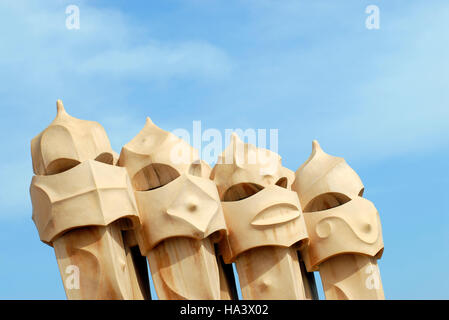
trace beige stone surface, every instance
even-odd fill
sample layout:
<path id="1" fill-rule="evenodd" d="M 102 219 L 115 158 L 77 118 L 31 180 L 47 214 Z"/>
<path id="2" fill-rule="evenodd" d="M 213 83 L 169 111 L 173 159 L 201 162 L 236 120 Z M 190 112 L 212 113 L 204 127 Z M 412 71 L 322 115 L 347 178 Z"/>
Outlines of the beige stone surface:
<path id="1" fill-rule="evenodd" d="M 122 230 L 136 228 L 140 223 L 131 183 L 126 171 L 122 168 L 113 166 L 113 152 L 106 134 L 102 126 L 95 122 L 77 119 L 69 115 L 65 110 L 62 102 L 57 100 L 57 117 L 46 129 L 31 141 L 31 150 L 34 174 L 30 188 L 30 193 L 33 206 L 33 218 L 42 241 L 54 247 L 56 257 L 66 293 L 68 299 L 134 299 L 129 267 L 134 267 L 127 263 L 127 255 L 122 235 Z"/>
<path id="2" fill-rule="evenodd" d="M 142 254 L 147 256 L 156 291 L 159 299 L 221 299 L 219 271 L 214 244 L 226 234 L 226 227 L 216 187 L 209 178 L 210 167 L 198 158 L 198 152 L 183 140 L 173 134 L 158 127 L 148 118 L 144 128 L 122 149 L 118 164 L 126 168 L 131 178 L 142 223 L 136 234 L 137 240 Z"/>
<path id="3" fill-rule="evenodd" d="M 366 199 L 362 198 L 364 187 L 359 177 L 343 158 L 328 155 L 321 148 L 316 140 L 312 145 L 312 153 L 308 160 L 296 171 L 296 179 L 292 188 L 297 191 L 303 209 L 308 232 L 310 237 L 309 245 L 302 247 L 301 252 L 309 272 L 319 270 L 325 293 L 327 299 L 384 299 L 383 290 L 377 260 L 381 257 L 383 250 L 382 233 L 379 214 L 373 203 Z"/>
<path id="4" fill-rule="evenodd" d="M 307 299 L 298 259 L 297 249 L 307 241 L 308 237 L 300 204 L 297 195 L 287 188 L 292 177 L 290 172 L 282 166 L 280 156 L 268 150 L 257 148 L 253 145 L 244 143 L 234 134 L 231 138 L 230 144 L 223 152 L 214 168 L 211 175 L 218 188 L 228 229 L 228 236 L 221 241 L 220 248 L 227 263 L 235 261 L 240 281 L 243 299 Z"/>

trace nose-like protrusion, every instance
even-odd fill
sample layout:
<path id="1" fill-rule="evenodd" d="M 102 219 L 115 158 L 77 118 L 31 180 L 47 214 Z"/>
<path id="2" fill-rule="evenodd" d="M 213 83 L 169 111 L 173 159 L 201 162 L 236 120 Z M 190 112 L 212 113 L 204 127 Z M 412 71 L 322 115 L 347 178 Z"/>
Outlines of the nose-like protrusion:
<path id="1" fill-rule="evenodd" d="M 190 212 L 195 212 L 197 209 L 197 205 L 192 203 L 193 204 L 189 204 L 188 209 Z"/>
<path id="2" fill-rule="evenodd" d="M 192 213 L 195 213 L 193 212 L 198 211 L 199 202 L 197 198 L 193 197 L 189 197 L 186 204 L 187 206 L 187 210 Z"/>
<path id="3" fill-rule="evenodd" d="M 187 222 L 201 232 L 205 232 L 212 218 L 217 212 L 219 208 L 218 194 L 216 198 L 211 197 L 209 193 L 202 183 L 197 177 L 184 177 L 185 180 L 179 182 L 182 186 L 177 191 L 171 195 L 173 199 L 166 210 L 167 214 L 178 219 L 181 219 Z M 215 187 L 212 183 L 210 187 Z"/>

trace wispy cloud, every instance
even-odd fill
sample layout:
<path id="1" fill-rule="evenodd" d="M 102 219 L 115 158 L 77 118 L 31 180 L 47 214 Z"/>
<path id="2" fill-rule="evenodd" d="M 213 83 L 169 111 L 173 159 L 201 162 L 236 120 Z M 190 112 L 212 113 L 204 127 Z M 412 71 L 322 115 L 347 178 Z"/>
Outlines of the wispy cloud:
<path id="1" fill-rule="evenodd" d="M 73 76 L 78 73 L 83 77 L 101 74 L 105 76 L 143 77 L 146 81 L 160 77 L 184 76 L 190 79 L 197 77 L 204 78 L 226 76 L 231 68 L 231 61 L 223 50 L 208 42 L 199 40 L 195 41 L 190 40 L 174 42 L 169 40 L 160 40 L 148 34 L 148 30 L 133 21 L 131 17 L 113 9 L 107 8 L 98 9 L 92 6 L 87 1 L 80 3 L 81 25 L 80 30 L 68 30 L 65 26 L 65 5 L 52 3 L 13 1 L 2 1 L 0 15 L 3 24 L 8 31 L 2 39 L 1 65 L 6 69 L 7 74 L 24 70 L 34 85 L 38 77 L 49 74 L 62 78 L 69 74 Z M 48 79 L 41 79 L 41 83 Z"/>
<path id="2" fill-rule="evenodd" d="M 267 1 L 248 1 L 250 12 L 248 22 L 242 30 L 244 37 L 250 37 L 254 48 L 246 47 L 246 54 L 240 57 L 234 83 L 220 89 L 218 111 L 220 120 L 256 127 L 265 126 L 280 128 L 280 149 L 287 163 L 294 168 L 299 167 L 298 159 L 305 160 L 310 151 L 310 140 L 318 138 L 328 151 L 368 165 L 373 162 L 401 155 L 405 156 L 449 147 L 449 71 L 447 59 L 449 52 L 447 25 L 449 18 L 449 5 L 441 1 L 425 4 L 403 2 L 397 3 L 379 3 L 381 18 L 381 30 L 369 30 L 365 28 L 366 15 L 364 10 L 370 2 L 348 2 L 344 4 L 319 1 L 308 3 L 293 1 Z M 224 105 L 232 105 L 237 112 L 232 115 Z"/>
<path id="3" fill-rule="evenodd" d="M 73 32 L 65 28 L 65 7 L 69 2 L 52 3 L 33 1 L 1 1 L 0 10 L 2 49 L 0 53 L 1 83 L 0 90 L 2 107 L 8 110 L 1 119 L 3 132 L 8 132 L 8 139 L 3 142 L 9 153 L 5 165 L 12 164 L 11 154 L 18 154 L 23 163 L 31 162 L 29 151 L 29 140 L 47 125 L 55 115 L 55 100 L 62 97 L 69 112 L 78 117 L 97 121 L 104 125 L 116 152 L 142 128 L 146 116 L 152 117 L 158 125 L 168 130 L 182 127 L 190 131 L 192 120 L 202 120 L 204 128 L 279 128 L 279 150 L 287 166 L 295 170 L 310 154 L 310 140 L 318 138 L 327 152 L 366 164 L 394 156 L 413 154 L 448 146 L 449 132 L 448 120 L 449 86 L 447 57 L 449 53 L 445 22 L 449 20 L 448 5 L 441 1 L 424 5 L 395 6 L 391 4 L 381 4 L 381 30 L 368 31 L 364 25 L 364 3 L 331 4 L 327 2 L 267 1 L 231 1 L 232 6 L 221 5 L 217 2 L 191 1 L 192 10 L 176 15 L 177 26 L 167 25 L 164 17 L 153 16 L 147 21 L 134 19 L 133 12 L 125 12 L 109 7 L 98 8 L 85 1 L 79 2 L 81 14 L 81 29 Z M 204 33 L 205 26 L 195 14 L 202 10 L 211 15 L 203 22 L 220 24 L 212 34 Z M 166 37 L 152 29 L 152 25 L 163 26 L 177 37 Z M 237 13 L 242 14 L 238 24 L 232 19 Z"/>
<path id="4" fill-rule="evenodd" d="M 393 156 L 407 155 L 449 147 L 449 73 L 449 64 L 446 59 L 449 54 L 449 36 L 446 31 L 449 18 L 449 4 L 441 3 L 433 6 L 417 5 L 398 17 L 384 10 L 382 39 L 377 40 L 373 39 L 367 43 L 376 54 L 371 61 L 366 59 L 367 77 L 352 87 L 352 93 L 355 98 L 355 108 L 348 112 L 343 112 L 334 120 L 326 118 L 323 133 L 329 142 L 355 158 L 369 162 Z"/>
<path id="5" fill-rule="evenodd" d="M 120 152 L 120 145 L 133 137 L 143 126 L 145 117 L 138 121 L 135 116 L 135 100 L 129 96 L 143 95 L 134 88 L 145 91 L 145 86 L 160 87 L 171 81 L 201 81 L 208 83 L 227 78 L 232 70 L 232 61 L 224 50 L 208 41 L 187 39 L 177 41 L 159 38 L 151 34 L 150 26 L 135 22 L 131 16 L 111 7 L 98 9 L 88 1 L 79 1 L 81 29 L 68 31 L 65 24 L 66 15 L 65 10 L 70 1 L 51 2 L 6 0 L 0 2 L 0 36 L 1 40 L 0 61 L 0 103 L 3 113 L 0 119 L 2 137 L 2 165 L 0 173 L 3 192 L 0 199 L 7 210 L 23 211 L 24 199 L 28 197 L 28 184 L 32 174 L 29 141 L 49 124 L 55 115 L 55 101 L 59 98 L 63 99 L 70 113 L 77 117 L 98 121 L 110 130 L 111 141 L 116 151 Z M 138 106 L 146 106 L 145 101 Z"/>

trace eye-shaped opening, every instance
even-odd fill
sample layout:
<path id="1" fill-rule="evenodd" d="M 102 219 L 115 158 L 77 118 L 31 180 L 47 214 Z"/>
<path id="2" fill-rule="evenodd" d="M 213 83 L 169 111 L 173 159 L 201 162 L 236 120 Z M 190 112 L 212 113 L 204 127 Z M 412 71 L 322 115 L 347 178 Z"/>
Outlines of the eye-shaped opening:
<path id="1" fill-rule="evenodd" d="M 138 172 L 134 176 L 132 180 L 133 186 L 136 191 L 146 191 L 158 188 L 163 186 L 174 180 L 180 176 L 177 170 L 172 167 L 168 165 L 157 163 L 153 163 L 143 168 Z"/>
<path id="2" fill-rule="evenodd" d="M 260 185 L 253 183 L 240 183 L 235 185 L 234 185 L 227 189 L 223 197 L 223 201 L 236 201 L 244 199 L 249 197 L 255 194 L 263 189 L 264 187 Z"/>
<path id="3" fill-rule="evenodd" d="M 53 161 L 47 166 L 47 175 L 59 174 L 60 173 L 67 171 L 75 167 L 81 163 L 80 161 L 73 159 L 64 158 L 60 158 Z M 113 164 L 113 155 L 110 153 L 105 152 L 97 156 L 94 160 L 100 162 L 111 165 Z"/>
<path id="4" fill-rule="evenodd" d="M 287 188 L 288 184 L 288 180 L 287 177 L 281 177 L 275 184 L 278 186 L 285 188 Z"/>
<path id="5" fill-rule="evenodd" d="M 111 153 L 105 152 L 106 153 L 102 153 L 95 158 L 95 161 L 101 162 L 107 164 L 113 165 L 113 155 Z"/>
<path id="6" fill-rule="evenodd" d="M 51 175 L 61 173 L 69 170 L 75 167 L 80 164 L 80 162 L 73 159 L 62 158 L 52 161 L 47 167 L 47 175 Z"/>
<path id="7" fill-rule="evenodd" d="M 362 188 L 359 193 L 358 195 L 359 197 L 363 197 L 364 192 L 364 188 Z"/>
<path id="8" fill-rule="evenodd" d="M 310 201 L 306 206 L 303 211 L 306 212 L 312 212 L 326 210 L 332 208 L 337 207 L 351 200 L 349 197 L 343 194 L 334 192 L 330 192 L 319 195 Z"/>

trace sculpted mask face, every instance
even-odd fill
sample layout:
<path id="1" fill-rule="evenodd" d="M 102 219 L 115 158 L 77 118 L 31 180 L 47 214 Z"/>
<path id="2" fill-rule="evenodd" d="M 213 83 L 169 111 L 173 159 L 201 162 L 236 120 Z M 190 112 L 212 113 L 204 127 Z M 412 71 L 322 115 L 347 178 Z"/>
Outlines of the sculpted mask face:
<path id="1" fill-rule="evenodd" d="M 137 208 L 132 191 L 132 187 L 127 174 L 123 169 L 92 160 L 88 160 L 64 172 L 48 176 L 34 176 L 30 189 L 33 206 L 33 219 L 39 231 L 41 239 L 45 243 L 50 244 L 65 231 L 84 226 L 106 226 L 119 219 L 125 218 L 131 223 L 130 227 L 134 228 L 140 224 L 137 213 Z M 89 204 L 89 208 L 85 208 L 85 204 Z"/>
<path id="2" fill-rule="evenodd" d="M 64 109 L 62 102 L 58 101 L 56 118 L 46 129 L 32 140 L 31 146 L 34 172 L 36 173 L 32 180 L 30 190 L 33 207 L 33 219 L 38 229 L 41 240 L 50 245 L 55 239 L 66 231 L 85 226 L 105 226 L 123 217 L 133 228 L 139 224 L 136 205 L 132 191 L 131 183 L 125 169 L 113 165 L 113 153 L 107 136 L 102 126 L 96 122 L 78 119 L 71 116 Z"/>
<path id="3" fill-rule="evenodd" d="M 319 264 L 328 258 L 339 254 L 350 253 L 357 253 L 380 258 L 383 248 L 380 220 L 377 210 L 369 200 L 362 198 L 364 187 L 359 177 L 353 169 L 341 158 L 328 155 L 320 147 L 317 141 L 314 141 L 312 153 L 308 160 L 296 171 L 296 179 L 291 189 L 297 191 L 303 208 L 311 245 L 303 251 L 304 260 L 309 271 L 317 270 Z"/>
<path id="4" fill-rule="evenodd" d="M 131 182 L 125 169 L 114 165 L 114 155 L 107 136 L 102 126 L 96 122 L 77 119 L 67 114 L 60 100 L 57 101 L 57 117 L 46 129 L 31 141 L 31 150 L 35 175 L 30 186 L 30 193 L 33 206 L 33 218 L 41 240 L 54 248 L 62 278 L 65 279 L 68 268 L 76 267 L 80 275 L 78 290 L 74 290 L 64 281 L 67 297 L 71 299 L 131 299 L 133 295 L 125 249 L 121 231 L 135 228 L 140 224 Z"/>
<path id="5" fill-rule="evenodd" d="M 135 138 L 123 147 L 118 165 L 126 167 L 131 178 L 142 221 L 142 227 L 138 235 L 139 246 L 144 255 L 164 239 L 175 237 L 186 237 L 202 239 L 214 234 L 219 238 L 227 232 L 218 195 L 215 184 L 209 179 L 210 169 L 208 165 L 199 159 L 198 152 L 183 140 L 171 133 L 163 130 L 158 127 L 148 118 L 145 126 Z"/>
<path id="6" fill-rule="evenodd" d="M 296 193 L 288 189 L 292 182 L 292 172 L 282 166 L 280 156 L 266 149 L 259 149 L 252 145 L 243 143 L 235 133 L 231 139 L 231 143 L 218 160 L 211 176 L 216 183 L 218 188 L 229 232 L 228 236 L 221 244 L 223 256 L 227 263 L 231 262 L 241 253 L 252 248 L 263 246 L 279 246 L 288 247 L 307 239 L 307 234 L 299 201 Z"/>

